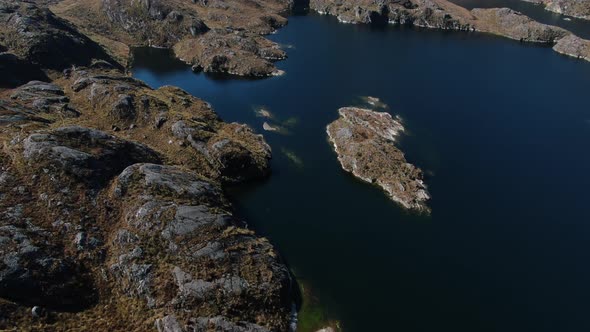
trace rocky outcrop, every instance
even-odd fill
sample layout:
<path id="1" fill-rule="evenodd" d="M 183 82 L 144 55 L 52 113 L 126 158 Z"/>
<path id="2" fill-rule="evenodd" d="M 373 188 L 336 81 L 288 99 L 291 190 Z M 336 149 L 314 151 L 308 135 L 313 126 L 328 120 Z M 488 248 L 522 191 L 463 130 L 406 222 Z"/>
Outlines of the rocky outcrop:
<path id="1" fill-rule="evenodd" d="M 14 90 L 10 99 L 17 100 L 28 107 L 37 111 L 58 114 L 64 117 L 75 117 L 79 116 L 79 113 L 69 105 L 69 99 L 61 88 L 55 84 L 38 81 L 30 81 Z"/>
<path id="2" fill-rule="evenodd" d="M 106 91 L 122 84 L 132 88 L 125 90 L 133 101 L 130 106 L 137 122 L 136 131 L 157 136 L 156 141 L 167 135 L 177 138 L 185 147 L 175 143 L 170 145 L 209 154 L 222 165 L 217 179 L 246 180 L 256 172 L 254 157 L 243 145 L 243 140 L 252 139 L 268 154 L 265 142 L 244 125 L 222 123 L 209 108 L 198 110 L 203 103 L 174 88 L 154 91 L 133 80 L 114 75 L 85 75 L 83 80 L 73 71 L 70 78 L 57 84 L 32 82 L 7 94 L 15 96 L 6 107 L 32 116 L 0 123 L 0 136 L 4 148 L 0 153 L 0 250 L 0 299 L 12 304 L 0 320 L 0 328 L 27 327 L 31 318 L 45 330 L 88 330 L 85 317 L 104 322 L 113 330 L 131 329 L 144 330 L 177 326 L 183 330 L 196 326 L 267 331 L 287 330 L 291 308 L 291 280 L 289 272 L 270 243 L 244 227 L 245 223 L 233 215 L 231 206 L 224 196 L 219 182 L 207 177 L 209 167 L 194 162 L 183 167 L 161 164 L 182 162 L 177 150 L 154 144 L 153 148 L 103 131 L 80 126 L 53 127 L 55 114 L 32 107 L 36 92 L 66 94 L 81 114 L 69 121 L 88 124 L 87 114 L 105 114 L 111 102 L 118 104 L 121 97 L 104 95 L 92 113 L 90 94 L 94 83 L 96 90 Z M 156 127 L 145 114 L 150 107 L 165 111 L 172 124 Z M 182 119 L 175 103 L 183 103 L 193 117 Z M 151 95 L 147 99 L 137 98 L 138 90 Z M 29 313 L 32 306 L 38 308 L 34 317 Z M 199 149 L 189 146 L 189 141 L 195 142 Z M 172 100 L 162 98 L 167 92 Z"/>
<path id="3" fill-rule="evenodd" d="M 122 200 L 121 228 L 114 240 L 110 269 L 116 275 L 122 277 L 122 289 L 129 296 L 139 297 L 151 308 L 175 308 L 166 310 L 185 325 L 205 319 L 200 313 L 216 313 L 229 323 L 237 318 L 241 320 L 269 326 L 271 330 L 286 330 L 286 318 L 289 314 L 287 296 L 290 290 L 289 271 L 276 260 L 277 254 L 267 241 L 257 237 L 250 231 L 239 227 L 240 222 L 232 216 L 218 187 L 205 179 L 180 168 L 150 164 L 137 164 L 126 169 L 117 179 L 112 195 Z"/>
<path id="4" fill-rule="evenodd" d="M 140 144 L 122 140 L 103 132 L 81 127 L 64 127 L 45 133 L 33 133 L 23 141 L 23 156 L 26 161 L 38 167 L 42 166 L 46 169 L 64 172 L 70 177 L 93 186 L 97 184 L 102 185 L 128 165 L 142 161 L 159 162 L 159 157 L 152 150 Z"/>
<path id="5" fill-rule="evenodd" d="M 391 0 L 384 1 L 368 0 L 355 0 L 351 1 L 335 0 L 310 0 L 310 7 L 311 9 L 323 14 L 336 15 L 341 22 L 352 23 L 365 23 L 382 24 L 387 23 L 419 26 L 424 27 L 444 29 L 463 30 L 470 30 L 473 28 L 470 21 L 472 18 L 468 11 L 463 8 L 444 0 L 407 0 L 403 1 Z"/>
<path id="6" fill-rule="evenodd" d="M 155 0 L 134 1 L 126 0 L 101 0 L 101 6 L 104 13 L 113 27 L 122 29 L 131 36 L 138 42 L 144 44 L 162 47 L 170 47 L 186 36 L 197 36 L 206 32 L 210 29 L 194 12 L 172 7 L 167 1 Z"/>
<path id="7" fill-rule="evenodd" d="M 554 45 L 553 49 L 557 52 L 570 56 L 590 61 L 590 41 L 580 38 L 571 34 L 561 39 Z"/>
<path id="8" fill-rule="evenodd" d="M 0 73 L 15 74 L 19 77 L 0 77 L 0 260 L 0 330 L 86 331 L 90 330 L 185 331 L 204 329 L 235 331 L 287 331 L 293 301 L 289 271 L 271 244 L 245 227 L 246 223 L 234 215 L 231 205 L 223 195 L 223 184 L 252 180 L 268 176 L 271 151 L 262 136 L 243 124 L 222 122 L 209 104 L 175 87 L 150 88 L 144 83 L 126 75 L 99 46 L 44 8 L 22 1 L 0 2 L 0 50 L 0 67 Z M 167 12 L 152 1 L 140 1 L 137 6 L 147 6 L 150 20 L 177 20 L 179 29 L 169 28 L 172 42 L 176 31 L 190 34 L 190 27 L 183 25 L 190 15 Z M 237 42 L 230 35 L 228 45 L 270 60 L 276 50 L 250 34 Z M 129 11 L 130 16 L 114 17 L 112 25 L 118 25 L 135 16 Z M 143 33 L 131 23 L 125 33 L 133 35 Z"/>
<path id="9" fill-rule="evenodd" d="M 583 59 L 588 59 L 588 52 L 586 47 L 590 42 L 573 35 L 565 29 L 540 23 L 516 11 L 506 8 L 474 9 L 470 11 L 445 0 L 354 0 L 350 1 L 338 0 L 310 0 L 310 8 L 322 14 L 328 14 L 338 17 L 339 21 L 347 23 L 382 24 L 388 23 L 410 25 L 429 28 L 477 31 L 490 33 L 521 41 L 555 45 L 554 50 L 561 53 Z"/>
<path id="10" fill-rule="evenodd" d="M 544 5 L 546 10 L 561 14 L 579 18 L 584 19 L 590 19 L 590 2 L 583 0 L 522 0 L 524 1 L 536 3 Z"/>
<path id="11" fill-rule="evenodd" d="M 225 182 L 237 182 L 261 178 L 268 175 L 271 150 L 262 137 L 256 134 L 247 126 L 234 123 L 223 123 L 209 104 L 177 88 L 164 87 L 154 91 L 142 82 L 126 76 L 115 70 L 110 71 L 89 69 L 72 71 L 64 82 L 72 91 L 71 104 L 83 113 L 81 122 L 90 122 L 97 128 L 104 130 L 120 130 L 133 139 L 144 142 L 156 148 L 164 154 L 175 154 L 177 162 L 190 168 L 199 170 L 205 176 Z"/>
<path id="12" fill-rule="evenodd" d="M 406 208 L 424 212 L 430 211 L 426 203 L 430 197 L 424 184 L 421 170 L 406 161 L 404 154 L 395 145 L 396 139 L 403 130 L 402 124 L 388 113 L 371 111 L 372 110 L 350 107 L 346 107 L 339 110 L 340 118 L 328 125 L 327 132 L 330 140 L 338 156 L 338 160 L 345 171 L 350 172 L 361 180 L 378 185 L 388 193 L 391 199 Z"/>
<path id="13" fill-rule="evenodd" d="M 81 34 L 65 21 L 57 17 L 48 9 L 29 2 L 0 0 L 0 43 L 11 52 L 22 59 L 45 68 L 61 70 L 72 65 L 89 65 L 93 59 L 102 59 L 112 61 L 102 48 L 87 37 Z"/>
<path id="14" fill-rule="evenodd" d="M 511 9 L 506 8 L 492 9 L 473 9 L 472 13 L 477 17 L 478 21 L 477 26 L 479 31 L 487 32 L 500 35 L 520 41 L 533 42 L 552 44 L 569 34 L 567 31 L 561 28 L 539 23 L 524 15 Z"/>
<path id="15" fill-rule="evenodd" d="M 51 232 L 34 225 L 33 221 L 24 214 L 24 206 L 18 205 L 5 209 L 0 217 L 0 259 L 2 263 L 0 269 L 0 297 L 20 304 L 32 306 L 43 303 L 44 307 L 59 310 L 82 310 L 95 302 L 95 295 L 92 283 L 87 276 L 86 271 L 73 259 L 60 255 L 61 248 L 51 238 Z"/>
<path id="16" fill-rule="evenodd" d="M 194 71 L 202 71 L 212 73 L 219 72 L 242 76 L 264 77 L 265 76 L 276 75 L 280 72 L 274 66 L 273 62 L 286 58 L 286 53 L 278 47 L 278 45 L 262 37 L 241 31 L 228 31 L 224 29 L 211 31 L 198 39 L 187 39 L 176 44 L 173 49 L 177 57 L 192 65 Z"/>
<path id="17" fill-rule="evenodd" d="M 285 25 L 288 21 L 284 16 L 293 6 L 292 0 L 264 0 L 249 2 L 235 0 L 227 1 L 214 0 L 210 1 L 156 0 L 135 1 L 129 0 L 66 0 L 52 8 L 60 15 L 82 26 L 88 27 L 97 40 L 103 40 L 105 45 L 113 45 L 112 40 L 131 46 L 143 45 L 173 48 L 177 56 L 192 65 L 195 70 L 244 76 L 264 77 L 279 73 L 273 63 L 284 58 L 286 54 L 279 49 L 278 45 L 261 36 Z"/>

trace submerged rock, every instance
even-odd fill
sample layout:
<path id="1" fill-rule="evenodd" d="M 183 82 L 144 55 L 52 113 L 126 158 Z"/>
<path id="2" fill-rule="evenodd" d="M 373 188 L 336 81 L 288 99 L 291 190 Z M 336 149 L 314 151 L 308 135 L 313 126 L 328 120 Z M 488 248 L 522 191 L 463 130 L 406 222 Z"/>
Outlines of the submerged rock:
<path id="1" fill-rule="evenodd" d="M 350 107 L 346 107 L 339 110 L 340 118 L 328 125 L 327 132 L 330 140 L 337 154 L 341 165 L 344 170 L 367 182 L 376 184 L 385 190 L 394 201 L 406 208 L 426 212 L 431 211 L 426 204 L 430 197 L 424 184 L 422 171 L 406 161 L 403 153 L 395 145 L 396 139 L 404 129 L 401 123 L 393 118 L 389 113 L 370 111 L 372 110 Z"/>

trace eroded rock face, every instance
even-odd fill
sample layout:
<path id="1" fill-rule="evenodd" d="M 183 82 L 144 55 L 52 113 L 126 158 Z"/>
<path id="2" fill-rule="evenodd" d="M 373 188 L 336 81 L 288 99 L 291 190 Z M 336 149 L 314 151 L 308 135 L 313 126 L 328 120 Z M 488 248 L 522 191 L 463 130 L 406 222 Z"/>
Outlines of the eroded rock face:
<path id="1" fill-rule="evenodd" d="M 376 184 L 385 190 L 394 201 L 406 208 L 426 212 L 430 212 L 426 202 L 430 197 L 424 184 L 422 171 L 406 161 L 403 153 L 395 145 L 396 139 L 403 130 L 402 124 L 388 113 L 371 111 L 372 110 L 350 107 L 346 107 L 339 110 L 340 118 L 330 124 L 327 128 L 328 135 L 344 170 L 367 182 Z"/>
<path id="2" fill-rule="evenodd" d="M 92 59 L 101 59 L 110 60 L 109 56 L 95 43 L 80 33 L 63 20 L 57 17 L 48 9 L 28 2 L 0 0 L 0 42 L 10 51 L 26 61 L 39 65 L 44 68 L 57 69 L 63 69 L 72 65 L 85 65 L 90 64 Z"/>

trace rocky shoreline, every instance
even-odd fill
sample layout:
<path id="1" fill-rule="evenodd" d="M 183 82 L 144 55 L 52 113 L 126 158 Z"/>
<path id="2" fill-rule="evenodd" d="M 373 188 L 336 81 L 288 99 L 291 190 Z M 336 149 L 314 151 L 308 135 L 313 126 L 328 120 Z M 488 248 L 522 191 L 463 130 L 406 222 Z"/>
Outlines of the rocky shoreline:
<path id="1" fill-rule="evenodd" d="M 327 133 L 330 141 L 337 155 L 342 168 L 363 181 L 377 185 L 387 192 L 390 198 L 405 208 L 422 212 L 429 213 L 430 209 L 426 203 L 430 198 L 426 187 L 423 181 L 423 175 L 422 171 L 406 161 L 404 153 L 395 146 L 396 139 L 404 129 L 401 123 L 386 112 L 378 112 L 367 109 L 352 107 L 345 107 L 338 110 L 340 118 L 327 126 Z"/>
<path id="2" fill-rule="evenodd" d="M 485 32 L 524 42 L 538 43 L 551 45 L 556 52 L 581 59 L 590 60 L 590 41 L 578 37 L 566 30 L 561 28 L 540 23 L 516 11 L 506 8 L 474 9 L 470 11 L 446 0 L 418 0 L 394 1 L 352 0 L 348 1 L 336 0 L 310 0 L 310 9 L 322 14 L 336 16 L 340 22 L 358 24 L 398 24 L 437 29 Z"/>
<path id="3" fill-rule="evenodd" d="M 19 330 L 34 328 L 40 330 L 287 331 L 292 320 L 293 282 L 288 269 L 269 241 L 249 230 L 223 194 L 224 185 L 268 177 L 271 151 L 263 137 L 244 124 L 223 122 L 209 104 L 175 87 L 152 88 L 126 74 L 131 46 L 167 47 L 196 70 L 262 78 L 280 74 L 274 63 L 288 56 L 277 44 L 263 37 L 288 23 L 285 17 L 296 3 L 291 0 L 169 0 L 46 0 L 28 1 L 0 0 L 0 244 L 0 329 Z M 310 0 L 311 8 L 349 23 L 408 24 L 430 28 L 485 31 L 524 41 L 554 44 L 555 51 L 590 60 L 590 43 L 558 28 L 542 25 L 516 12 L 504 9 L 470 11 L 442 0 L 372 1 Z M 419 169 L 409 163 L 393 142 L 402 125 L 388 114 L 347 107 L 327 129 L 343 167 L 366 181 L 379 184 L 399 205 L 428 213 L 428 194 Z M 296 156 L 284 151 L 297 165 L 302 163 Z M 372 159 L 366 153 L 382 156 Z"/>
<path id="4" fill-rule="evenodd" d="M 234 211 L 223 192 L 224 184 L 255 180 L 268 176 L 271 150 L 262 137 L 243 124 L 222 122 L 209 104 L 175 87 L 152 88 L 128 76 L 113 54 L 66 21 L 54 15 L 45 5 L 22 1 L 0 0 L 0 83 L 0 244 L 0 330 L 137 330 L 182 331 L 205 330 L 234 331 L 288 331 L 291 321 L 295 287 L 288 268 L 267 239 L 257 236 Z"/>
<path id="5" fill-rule="evenodd" d="M 172 48 L 178 58 L 193 66 L 193 70 L 214 73 L 224 73 L 241 76 L 259 77 L 274 76 L 280 73 L 273 63 L 285 58 L 286 54 L 277 44 L 263 37 L 288 23 L 285 16 L 293 6 L 293 0 L 261 0 L 254 2 L 210 0 L 185 1 L 181 0 L 145 0 L 141 1 L 123 0 L 63 0 L 51 6 L 52 11 L 76 25 L 83 31 L 100 43 L 118 60 L 124 63 L 128 62 L 130 54 L 129 47 L 144 46 Z"/>
<path id="6" fill-rule="evenodd" d="M 543 5 L 546 10 L 560 14 L 587 20 L 590 20 L 590 2 L 582 0 L 521 0 L 523 1 L 530 2 Z"/>

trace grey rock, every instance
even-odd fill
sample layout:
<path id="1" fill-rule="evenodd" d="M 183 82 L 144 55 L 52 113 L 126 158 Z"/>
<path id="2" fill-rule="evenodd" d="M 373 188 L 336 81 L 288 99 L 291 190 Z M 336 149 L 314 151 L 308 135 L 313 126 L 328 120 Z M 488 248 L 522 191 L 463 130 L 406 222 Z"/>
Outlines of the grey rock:
<path id="1" fill-rule="evenodd" d="M 190 331 L 194 332 L 201 331 L 233 332 L 270 332 L 270 330 L 266 328 L 259 325 L 247 322 L 233 322 L 226 317 L 222 316 L 216 316 L 214 317 L 200 317 L 196 319 L 192 320 L 193 325 L 189 327 L 191 327 Z"/>
<path id="2" fill-rule="evenodd" d="M 155 325 L 158 331 L 159 332 L 185 332 L 185 331 L 181 326 L 177 319 L 174 315 L 167 315 L 166 317 L 160 318 L 155 321 Z"/>
<path id="3" fill-rule="evenodd" d="M 81 127 L 64 127 L 45 133 L 31 134 L 24 142 L 23 157 L 36 166 L 49 165 L 56 169 L 65 171 L 70 175 L 91 184 L 103 184 L 126 167 L 137 162 L 152 161 L 158 161 L 159 159 L 156 153 L 150 149 L 140 144 L 120 139 L 100 131 Z"/>
<path id="4" fill-rule="evenodd" d="M 67 117 L 76 117 L 80 115 L 80 113 L 70 106 L 68 97 L 66 97 L 62 89 L 55 84 L 38 81 L 32 81 L 15 89 L 11 96 L 12 99 L 17 100 L 23 104 L 32 108 L 40 112 L 58 114 Z"/>
<path id="5" fill-rule="evenodd" d="M 115 191 L 121 195 L 124 195 L 132 184 L 136 184 L 144 188 L 146 194 L 157 195 L 167 194 L 173 197 L 183 197 L 195 201 L 211 199 L 215 200 L 219 200 L 221 196 L 219 189 L 202 179 L 193 173 L 185 171 L 177 167 L 152 164 L 137 164 L 129 167 L 124 170 L 119 177 Z"/>
<path id="6" fill-rule="evenodd" d="M 118 99 L 113 106 L 110 114 L 118 120 L 127 120 L 134 119 L 136 114 L 133 97 L 126 95 L 119 95 Z"/>

